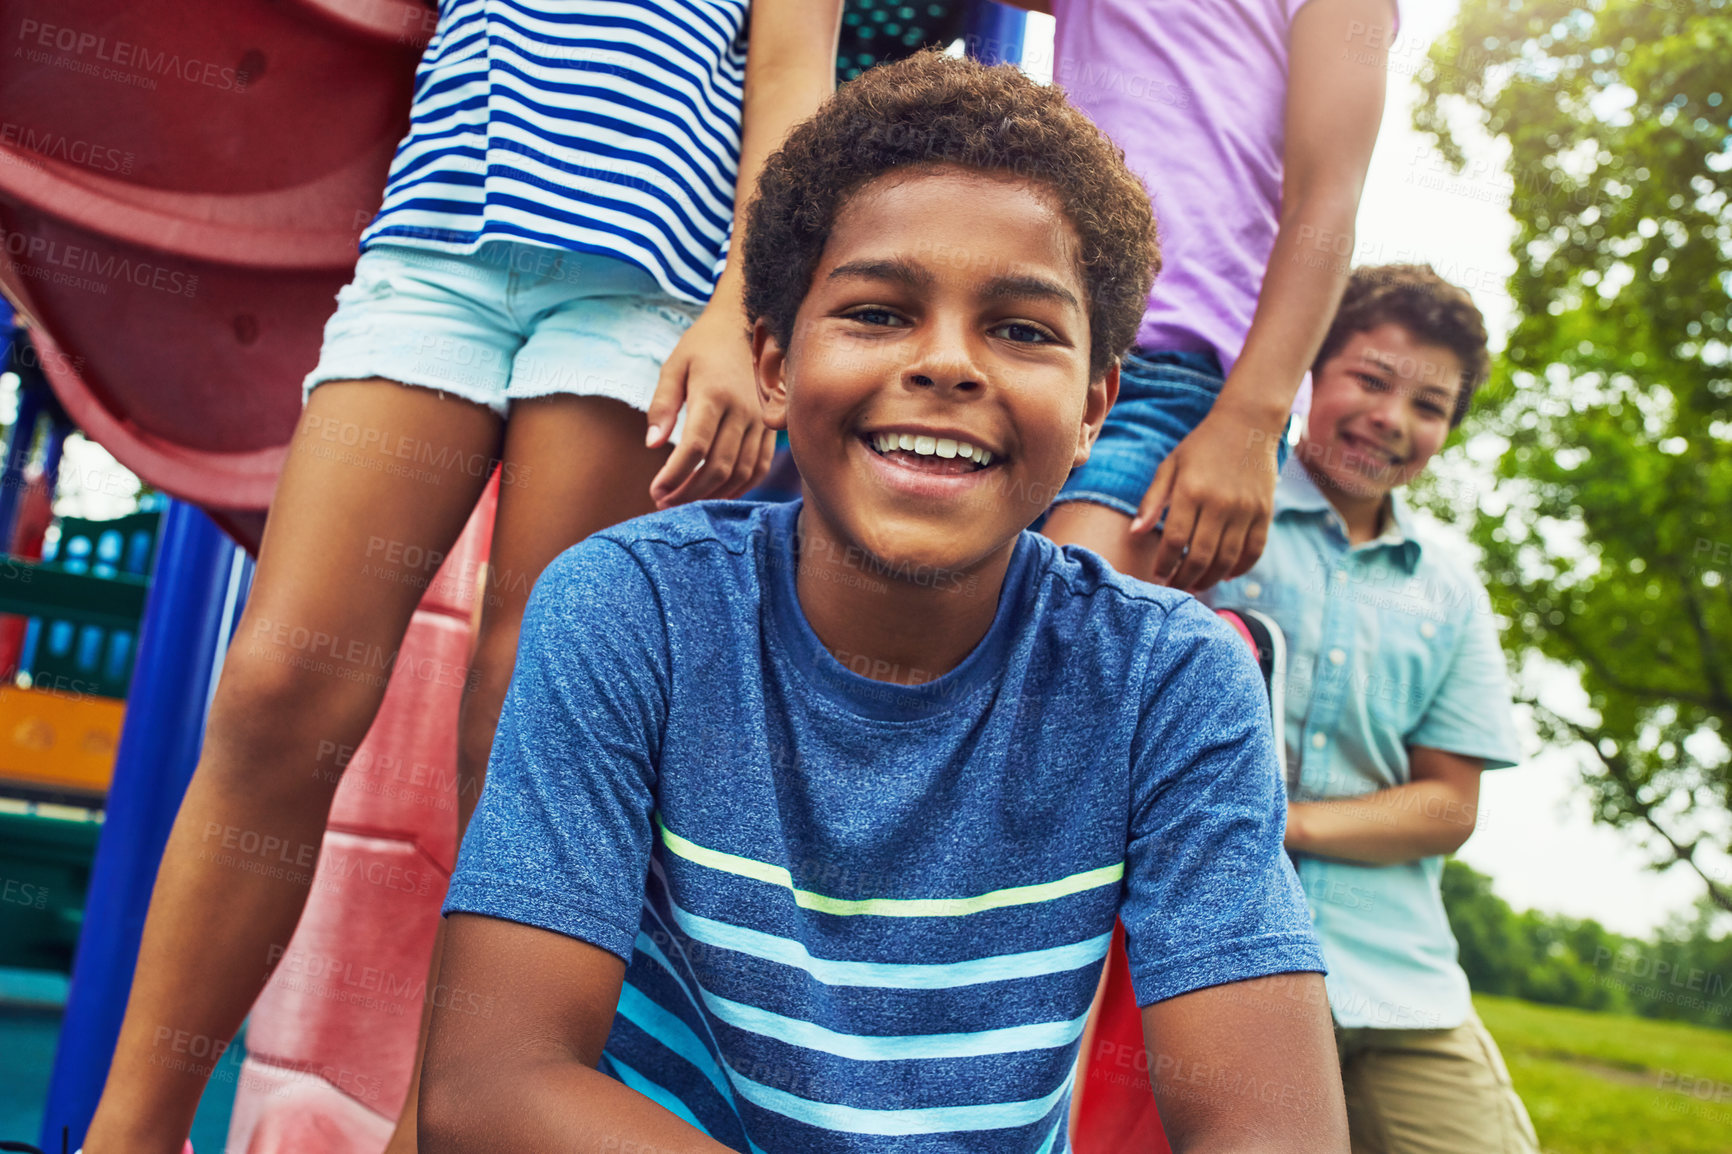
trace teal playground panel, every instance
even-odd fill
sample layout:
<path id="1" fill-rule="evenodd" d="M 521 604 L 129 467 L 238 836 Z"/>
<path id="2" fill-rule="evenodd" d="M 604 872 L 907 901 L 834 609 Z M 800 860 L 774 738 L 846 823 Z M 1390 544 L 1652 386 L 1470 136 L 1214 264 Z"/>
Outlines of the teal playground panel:
<path id="1" fill-rule="evenodd" d="M 120 628 L 50 617 L 33 618 L 27 631 L 20 664 L 37 684 L 77 688 L 82 693 L 124 699 L 129 688 L 137 638 L 137 627 Z M 122 577 L 149 578 L 163 514 L 153 508 L 109 521 L 61 518 L 59 539 L 45 552 L 42 567 L 107 579 Z"/>

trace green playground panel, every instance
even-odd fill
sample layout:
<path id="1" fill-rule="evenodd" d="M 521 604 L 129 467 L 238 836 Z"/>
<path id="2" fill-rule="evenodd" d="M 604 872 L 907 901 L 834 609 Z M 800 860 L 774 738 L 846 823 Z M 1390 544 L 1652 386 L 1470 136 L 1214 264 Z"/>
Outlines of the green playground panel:
<path id="1" fill-rule="evenodd" d="M 27 582 L 0 583 L 0 611 L 28 613 L 40 619 L 28 672 L 35 683 L 51 686 L 78 686 L 82 693 L 124 700 L 129 687 L 140 622 L 161 521 L 160 511 L 146 511 L 100 522 L 70 517 L 58 520 L 59 537 L 53 558 L 29 566 Z M 27 607 L 20 609 L 3 594 L 23 595 Z"/>
<path id="2" fill-rule="evenodd" d="M 72 807 L 39 807 L 0 798 L 0 926 L 0 966 L 44 970 L 69 974 L 79 935 L 92 862 L 101 826 L 99 815 Z"/>
<path id="3" fill-rule="evenodd" d="M 946 47 L 962 35 L 967 12 L 966 4 L 933 0 L 917 3 L 906 0 L 846 0 L 838 46 L 837 81 L 851 80 L 873 65 L 901 59 L 926 46 Z"/>
<path id="4" fill-rule="evenodd" d="M 67 572 L 52 564 L 6 558 L 0 561 L 0 613 L 70 620 L 104 626 L 136 628 L 142 613 L 148 581 L 136 578 L 103 578 Z"/>
<path id="5" fill-rule="evenodd" d="M 36 618 L 40 622 L 35 655 L 28 671 L 37 687 L 76 686 L 86 695 L 125 698 L 161 522 L 161 512 L 151 511 L 105 521 L 62 517 L 54 560 L 38 562 L 0 557 L 0 612 Z M 41 804 L 0 795 L 0 966 L 70 973 L 101 823 L 100 813 L 78 807 Z"/>

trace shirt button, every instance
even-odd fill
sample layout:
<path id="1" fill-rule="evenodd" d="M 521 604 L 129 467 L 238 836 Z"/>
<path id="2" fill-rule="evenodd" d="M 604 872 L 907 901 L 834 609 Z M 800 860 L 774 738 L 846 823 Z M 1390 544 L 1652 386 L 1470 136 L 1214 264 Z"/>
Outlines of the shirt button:
<path id="1" fill-rule="evenodd" d="M 1321 732 L 1317 732 L 1312 735 L 1311 743 L 1314 748 L 1321 749 L 1326 745 L 1327 739 L 1325 735 Z"/>
<path id="2" fill-rule="evenodd" d="M 1255 582 L 1249 582 L 1244 587 L 1244 592 L 1247 597 L 1255 599 L 1260 596 L 1262 591 L 1259 583 Z"/>
<path id="3" fill-rule="evenodd" d="M 1429 639 L 1434 637 L 1436 633 L 1436 627 L 1430 622 L 1423 622 L 1420 626 L 1420 632 L 1423 637 Z"/>
<path id="4" fill-rule="evenodd" d="M 1339 648 L 1334 648 L 1329 652 L 1328 657 L 1331 663 L 1338 666 L 1344 663 L 1346 656 L 1345 652 Z"/>
<path id="5" fill-rule="evenodd" d="M 1338 582 L 1346 580 L 1347 575 L 1345 570 L 1336 570 L 1334 573 L 1334 580 Z"/>

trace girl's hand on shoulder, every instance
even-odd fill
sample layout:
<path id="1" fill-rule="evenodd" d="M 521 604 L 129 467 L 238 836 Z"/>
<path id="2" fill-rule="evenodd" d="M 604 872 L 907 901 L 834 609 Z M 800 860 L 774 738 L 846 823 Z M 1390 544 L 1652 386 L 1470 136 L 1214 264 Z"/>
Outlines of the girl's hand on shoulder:
<path id="1" fill-rule="evenodd" d="M 692 500 L 736 498 L 748 491 L 768 472 L 775 448 L 775 434 L 762 421 L 748 340 L 737 307 L 720 307 L 712 303 L 688 329 L 664 364 L 648 413 L 647 447 L 666 445 L 682 403 L 687 410 L 681 439 L 651 484 L 650 493 L 659 510 Z"/>

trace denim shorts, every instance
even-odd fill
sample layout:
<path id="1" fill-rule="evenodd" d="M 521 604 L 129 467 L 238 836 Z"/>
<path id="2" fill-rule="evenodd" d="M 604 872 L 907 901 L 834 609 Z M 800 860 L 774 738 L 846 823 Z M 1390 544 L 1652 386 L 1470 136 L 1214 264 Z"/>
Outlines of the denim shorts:
<path id="1" fill-rule="evenodd" d="M 1052 504 L 1089 500 L 1134 517 L 1161 463 L 1212 409 L 1225 380 L 1217 356 L 1211 352 L 1132 350 L 1122 359 L 1119 395 L 1107 416 L 1087 462 L 1072 471 Z M 1277 445 L 1278 461 L 1284 463 L 1288 448 L 1284 436 Z"/>
<path id="2" fill-rule="evenodd" d="M 471 256 L 382 243 L 362 253 L 352 282 L 337 293 L 338 308 L 327 324 L 319 364 L 304 380 L 304 394 L 325 381 L 379 377 L 460 397 L 508 415 L 510 401 L 560 394 L 612 397 L 647 412 L 663 363 L 702 309 L 666 294 L 646 270 L 612 257 L 492 240 Z M 684 414 L 673 430 L 677 441 Z"/>

